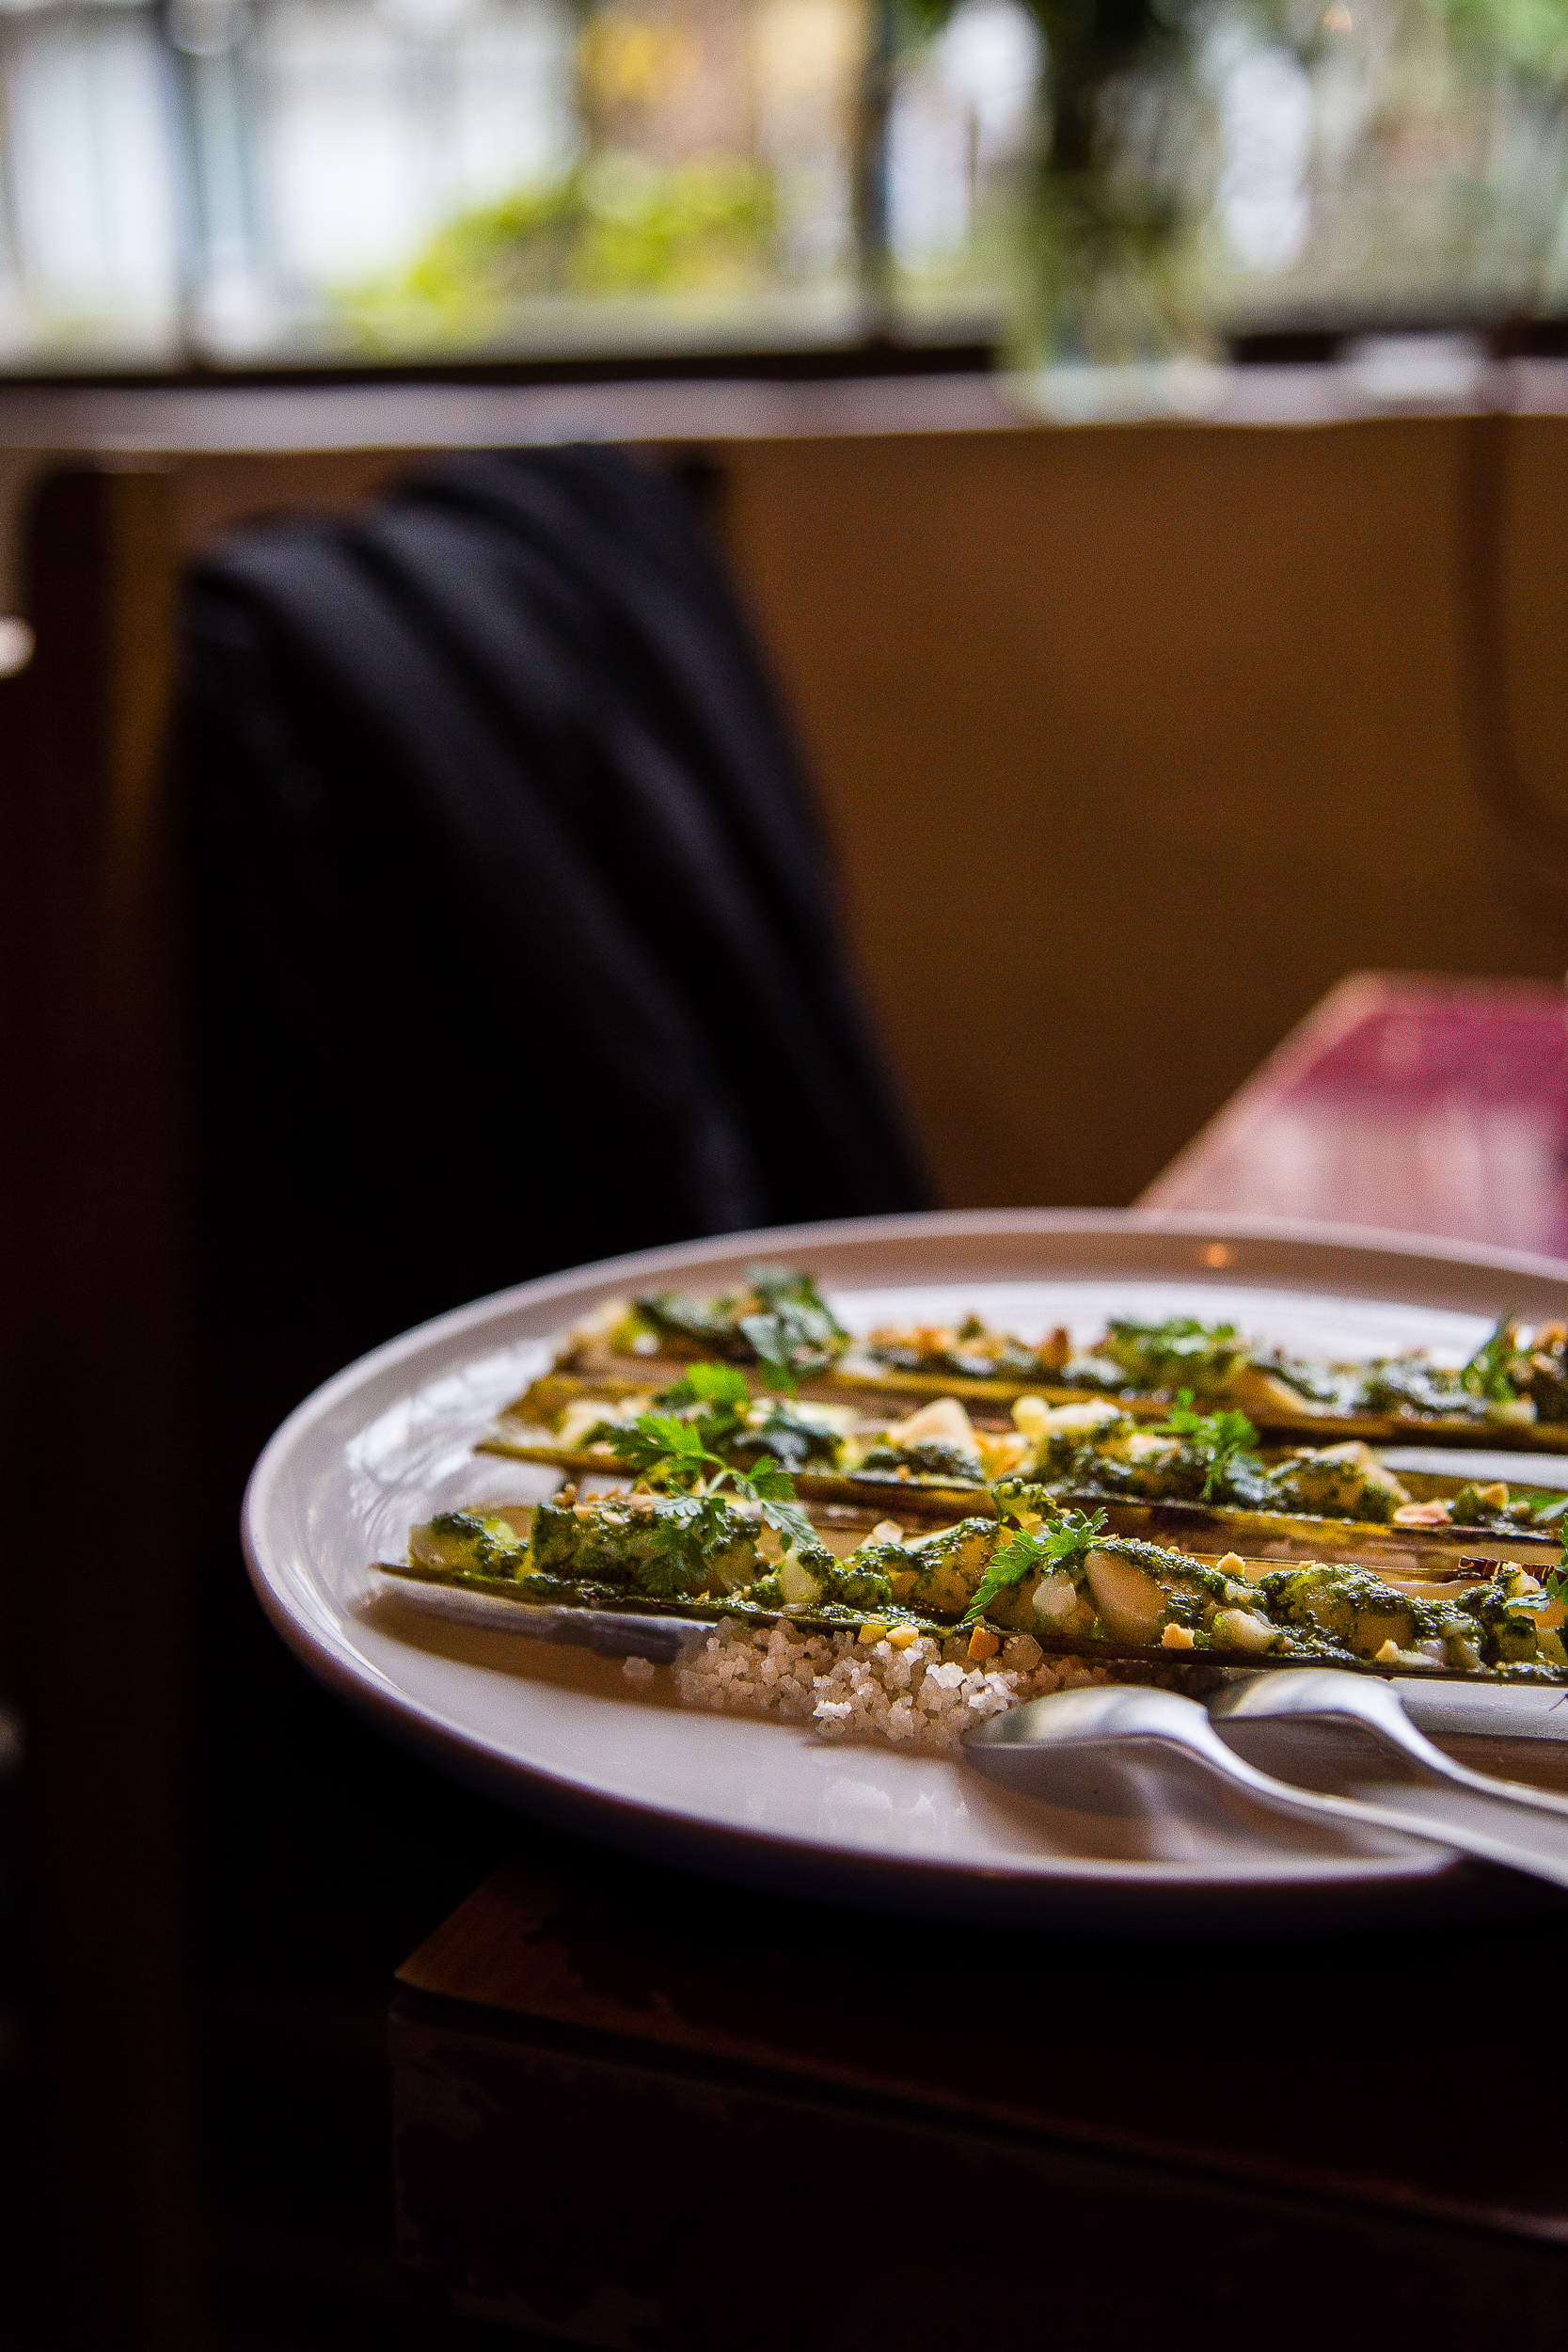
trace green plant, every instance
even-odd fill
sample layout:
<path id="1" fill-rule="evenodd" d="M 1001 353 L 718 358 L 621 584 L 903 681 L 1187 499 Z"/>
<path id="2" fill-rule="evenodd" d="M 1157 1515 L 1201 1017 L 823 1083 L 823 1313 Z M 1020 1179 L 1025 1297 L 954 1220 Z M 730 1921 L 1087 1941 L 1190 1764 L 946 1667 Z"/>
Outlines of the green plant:
<path id="1" fill-rule="evenodd" d="M 768 258 L 773 219 L 772 190 L 767 176 L 743 157 L 717 155 L 664 166 L 634 153 L 614 151 L 594 157 L 548 186 L 515 192 L 491 204 L 467 208 L 438 228 L 404 271 L 340 291 L 337 307 L 365 340 L 380 342 L 475 341 L 500 331 L 521 305 L 539 296 L 699 293 L 747 285 L 758 277 Z"/>

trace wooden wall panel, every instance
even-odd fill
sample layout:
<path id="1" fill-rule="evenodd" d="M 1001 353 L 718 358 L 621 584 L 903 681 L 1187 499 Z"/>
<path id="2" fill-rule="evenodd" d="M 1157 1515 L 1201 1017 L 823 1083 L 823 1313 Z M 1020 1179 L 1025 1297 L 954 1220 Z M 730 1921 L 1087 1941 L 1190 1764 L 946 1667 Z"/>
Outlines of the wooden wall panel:
<path id="1" fill-rule="evenodd" d="M 946 1201 L 1119 1202 L 1132 1197 L 1291 1024 L 1344 971 L 1371 964 L 1554 975 L 1568 961 L 1568 898 L 1507 846 L 1474 791 L 1461 664 L 1463 518 L 1471 420 L 1402 420 L 1301 432 L 1165 427 L 743 447 L 730 456 L 731 539 L 821 778 L 864 966 Z M 1562 773 L 1554 690 L 1568 552 L 1568 425 L 1544 422 L 1521 436 L 1529 488 L 1512 498 L 1511 679 L 1531 759 Z"/>
<path id="2" fill-rule="evenodd" d="M 4 1448 L 14 1502 L 6 1565 L 25 1721 L 24 1889 L 31 1965 L 25 2032 L 32 2086 L 25 2187 L 38 2286 L 37 2341 L 64 2352 L 187 2352 L 204 2334 L 193 2197 L 193 1994 L 186 1950 L 182 1718 L 188 1612 L 182 1069 L 166 768 L 176 561 L 167 481 L 161 472 L 73 470 L 42 484 L 31 518 L 28 603 L 39 648 L 5 709 L 13 722 L 4 823 L 8 1102 L 0 1196 L 14 1225 L 0 1347 L 0 1391 L 14 1402 Z"/>

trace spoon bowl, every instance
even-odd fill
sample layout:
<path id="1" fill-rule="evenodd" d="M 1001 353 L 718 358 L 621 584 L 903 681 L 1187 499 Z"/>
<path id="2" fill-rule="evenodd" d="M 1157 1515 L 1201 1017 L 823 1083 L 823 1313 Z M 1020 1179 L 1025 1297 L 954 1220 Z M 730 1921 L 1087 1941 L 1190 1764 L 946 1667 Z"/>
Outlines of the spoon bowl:
<path id="1" fill-rule="evenodd" d="M 1224 1741 L 1201 1704 L 1175 1693 L 1147 1687 L 1111 1685 L 1048 1695 L 991 1719 L 964 1737 L 962 1750 L 972 1768 L 1017 1793 L 1101 1815 L 1197 1814 L 1243 1842 L 1274 1841 L 1287 1829 L 1293 1842 L 1337 1852 L 1408 1852 L 1411 1836 L 1447 1846 L 1451 1842 L 1438 1832 L 1385 1820 L 1369 1807 L 1283 1784 L 1259 1770 Z"/>

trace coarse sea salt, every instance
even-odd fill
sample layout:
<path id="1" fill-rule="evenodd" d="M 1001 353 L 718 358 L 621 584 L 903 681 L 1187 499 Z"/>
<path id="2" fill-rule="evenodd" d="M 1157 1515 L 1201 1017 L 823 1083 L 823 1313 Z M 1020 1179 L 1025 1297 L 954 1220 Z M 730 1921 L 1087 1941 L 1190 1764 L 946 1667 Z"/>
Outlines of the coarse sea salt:
<path id="1" fill-rule="evenodd" d="M 975 1723 L 1035 1697 L 1059 1690 L 1129 1678 L 1128 1670 L 1046 1656 L 1031 1635 L 1013 1636 L 997 1659 L 983 1665 L 971 1661 L 962 1634 L 942 1642 L 927 1636 L 896 1650 L 886 1638 L 863 1645 L 853 1629 L 833 1634 L 809 1633 L 783 1623 L 757 1629 L 725 1618 L 690 1657 L 671 1669 L 655 1669 L 644 1660 L 628 1659 L 624 1669 L 629 1681 L 646 1685 L 656 1673 L 673 1672 L 682 1704 L 770 1718 L 809 1727 L 822 1740 L 874 1739 L 927 1750 L 951 1749 Z"/>

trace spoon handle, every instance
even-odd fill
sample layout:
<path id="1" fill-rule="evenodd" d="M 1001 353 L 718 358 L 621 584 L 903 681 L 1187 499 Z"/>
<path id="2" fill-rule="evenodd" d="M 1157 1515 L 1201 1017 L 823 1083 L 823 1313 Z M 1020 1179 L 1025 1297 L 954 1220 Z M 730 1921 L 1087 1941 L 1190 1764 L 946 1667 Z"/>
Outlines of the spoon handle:
<path id="1" fill-rule="evenodd" d="M 1024 1793 L 1070 1801 L 1076 1770 L 1086 1764 L 1091 1772 L 1125 1772 L 1144 1757 L 1159 1772 L 1165 1804 L 1180 1797 L 1182 1782 L 1221 1783 L 1244 1797 L 1255 1812 L 1323 1831 L 1327 1827 L 1363 1838 L 1369 1831 L 1497 1861 L 1492 1843 L 1479 1843 L 1444 1822 L 1421 1820 L 1334 1793 L 1324 1793 L 1261 1770 L 1222 1740 L 1195 1707 L 1195 1720 L 1167 1728 L 1157 1722 L 1127 1725 L 1112 1739 L 1076 1748 L 972 1737 L 963 1743 L 968 1760 L 982 1772 Z M 1529 1871 L 1529 1861 L 1509 1855 L 1512 1866 Z"/>
<path id="2" fill-rule="evenodd" d="M 1072 1804 L 1075 1792 L 1098 1808 L 1109 1790 L 1139 1766 L 1155 1768 L 1155 1791 L 1134 1790 L 1134 1800 L 1159 1811 L 1180 1804 L 1182 1780 L 1223 1784 L 1250 1802 L 1253 1810 L 1365 1839 L 1369 1832 L 1404 1843 L 1412 1838 L 1568 1887 L 1568 1834 L 1549 1851 L 1500 1834 L 1495 1800 L 1481 1800 L 1466 1813 L 1463 1802 L 1473 1793 L 1429 1782 L 1423 1789 L 1399 1784 L 1380 1758 L 1366 1767 L 1375 1783 L 1348 1792 L 1338 1772 L 1331 1793 L 1316 1771 L 1329 1753 L 1320 1739 L 1295 1740 L 1282 1777 L 1261 1768 L 1233 1744 L 1240 1721 L 1227 1718 L 1225 1739 L 1200 1705 L 1170 1692 L 1142 1688 L 1102 1689 L 1042 1696 L 970 1732 L 962 1743 L 967 1760 L 980 1772 L 1023 1793 Z M 1283 1753 L 1278 1735 L 1296 1727 L 1263 1715 L 1244 1727 Z M 1550 1826 L 1560 1834 L 1568 1825 L 1553 1812 Z"/>
<path id="3" fill-rule="evenodd" d="M 1319 1670 L 1242 1688 L 1215 1704 L 1211 1719 L 1222 1741 L 1254 1767 L 1299 1788 L 1365 1804 L 1423 1835 L 1446 1836 L 1455 1848 L 1568 1887 L 1568 1802 L 1558 1796 L 1476 1772 L 1449 1756 L 1410 1723 L 1396 1692 Z"/>
<path id="4" fill-rule="evenodd" d="M 1246 1766 L 1256 1794 L 1263 1796 L 1257 1783 L 1309 1798 L 1319 1808 L 1332 1808 L 1338 1817 L 1437 1843 L 1478 1860 L 1502 1866 L 1560 1887 L 1568 1888 L 1568 1807 L 1547 1797 L 1540 1806 L 1532 1802 L 1538 1792 L 1513 1789 L 1504 1784 L 1472 1787 L 1466 1781 L 1484 1784 L 1485 1775 L 1467 1775 L 1422 1784 L 1381 1772 L 1376 1759 L 1354 1776 L 1337 1772 L 1331 1787 L 1306 1788 Z M 1229 1750 L 1233 1763 L 1244 1761 Z"/>
<path id="5" fill-rule="evenodd" d="M 1456 1792 L 1447 1786 L 1424 1788 L 1372 1774 L 1354 1787 L 1338 1778 L 1332 1789 L 1309 1787 L 1259 1767 L 1212 1731 L 1212 1746 L 1203 1745 L 1212 1769 L 1248 1789 L 1258 1802 L 1286 1812 L 1280 1797 L 1293 1799 L 1320 1821 L 1327 1816 L 1343 1822 L 1392 1831 L 1568 1886 L 1568 1808 L 1550 1822 L 1558 1842 L 1543 1842 L 1539 1850 L 1503 1830 L 1513 1814 L 1489 1794 L 1479 1798 L 1464 1792 L 1474 1809 L 1453 1803 Z"/>
<path id="6" fill-rule="evenodd" d="M 1518 1868 L 1560 1886 L 1568 1887 L 1568 1806 L 1544 1793 L 1491 1780 L 1455 1764 L 1433 1780 L 1415 1781 L 1382 1769 L 1380 1759 L 1370 1757 L 1352 1774 L 1335 1775 L 1334 1793 L 1366 1804 L 1427 1835 L 1442 1836 L 1465 1851 Z"/>

